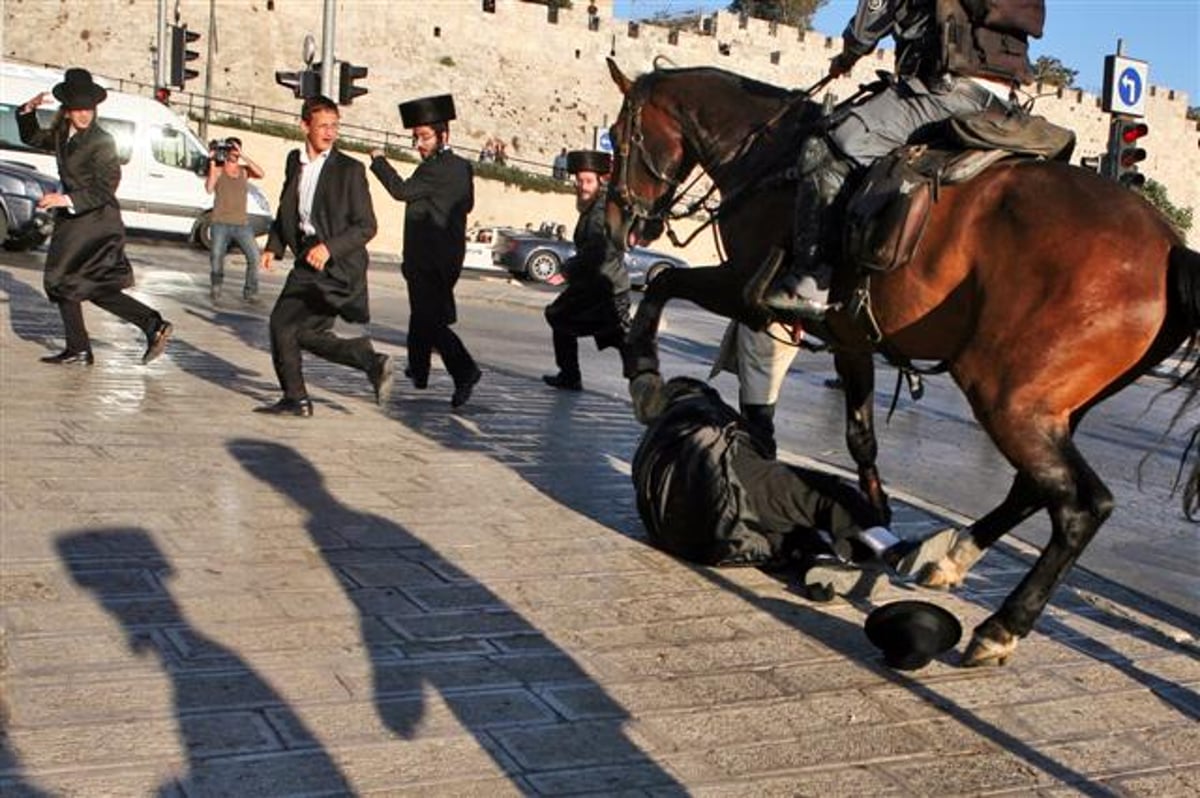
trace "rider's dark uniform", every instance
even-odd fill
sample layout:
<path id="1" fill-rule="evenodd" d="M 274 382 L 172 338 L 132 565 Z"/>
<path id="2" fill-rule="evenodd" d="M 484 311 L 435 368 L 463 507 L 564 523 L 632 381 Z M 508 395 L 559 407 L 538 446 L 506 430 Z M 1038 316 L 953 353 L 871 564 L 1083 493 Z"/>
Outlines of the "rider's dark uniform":
<path id="1" fill-rule="evenodd" d="M 1017 30 L 993 30 L 972 19 L 958 0 L 861 0 L 843 35 L 843 51 L 831 62 L 831 75 L 845 74 L 858 59 L 872 52 L 886 35 L 896 39 L 895 77 L 883 91 L 856 106 L 824 136 L 812 136 L 804 142 L 800 156 L 800 183 L 797 204 L 794 271 L 765 300 L 769 308 L 802 319 L 820 319 L 824 311 L 823 295 L 830 275 L 830 267 L 820 262 L 819 249 L 828 225 L 829 208 L 837 198 L 848 174 L 869 165 L 944 119 L 1007 104 L 1013 88 L 1032 79 L 1027 57 L 1027 34 Z M 1035 21 L 1040 35 L 1040 17 Z"/>

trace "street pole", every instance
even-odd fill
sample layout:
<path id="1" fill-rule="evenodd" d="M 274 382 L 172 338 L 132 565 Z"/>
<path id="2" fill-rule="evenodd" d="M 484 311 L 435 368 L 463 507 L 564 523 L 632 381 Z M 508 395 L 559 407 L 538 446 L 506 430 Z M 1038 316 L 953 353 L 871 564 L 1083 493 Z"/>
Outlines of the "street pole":
<path id="1" fill-rule="evenodd" d="M 207 141 L 208 135 L 208 126 L 210 120 L 214 56 L 216 51 L 216 22 L 215 17 L 216 7 L 215 0 L 210 0 L 209 26 L 207 55 L 205 73 L 205 93 L 202 118 L 199 133 L 202 141 Z"/>
<path id="2" fill-rule="evenodd" d="M 167 57 L 166 48 L 166 34 L 167 0 L 158 0 L 157 7 L 158 21 L 156 35 L 156 41 L 154 85 L 156 90 L 165 86 L 167 81 L 166 68 Z"/>
<path id="3" fill-rule="evenodd" d="M 324 96 L 332 98 L 336 95 L 336 69 L 334 52 L 335 48 L 335 36 L 336 0 L 324 0 L 323 38 L 322 47 L 321 91 Z"/>

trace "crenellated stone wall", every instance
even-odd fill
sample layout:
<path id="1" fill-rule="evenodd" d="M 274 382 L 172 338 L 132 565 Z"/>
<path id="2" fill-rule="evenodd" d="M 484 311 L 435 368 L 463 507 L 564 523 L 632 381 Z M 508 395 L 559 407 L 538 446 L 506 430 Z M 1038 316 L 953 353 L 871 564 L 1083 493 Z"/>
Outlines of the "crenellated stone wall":
<path id="1" fill-rule="evenodd" d="M 352 124 L 396 130 L 398 100 L 448 91 L 455 95 L 459 118 L 453 134 L 460 145 L 475 148 L 492 135 L 506 140 L 510 157 L 546 165 L 561 148 L 591 146 L 593 126 L 608 126 L 617 114 L 622 99 L 606 73 L 605 58 L 612 54 L 628 75 L 648 70 L 660 55 L 679 66 L 714 65 L 780 85 L 802 87 L 818 81 L 841 41 L 812 32 L 720 12 L 710 18 L 712 34 L 671 33 L 665 28 L 613 19 L 610 0 L 597 1 L 599 24 L 590 30 L 585 0 L 559 11 L 553 24 L 548 7 L 511 0 L 495 0 L 496 13 L 485 13 L 479 0 L 341 0 L 337 4 L 337 57 L 371 68 L 364 84 L 371 90 L 343 114 Z M 3 0 L 3 52 L 6 57 L 36 62 L 51 60 L 85 66 L 100 75 L 152 83 L 156 0 Z M 292 109 L 296 102 L 272 78 L 276 70 L 301 68 L 301 40 L 308 31 L 321 38 L 323 0 L 216 0 L 219 49 L 214 59 L 213 95 L 271 108 Z M 1200 211 L 1200 129 L 1186 118 L 1187 95 L 1154 86 L 1148 101 L 1145 173 L 1166 185 L 1173 203 Z M 1108 119 L 1095 95 L 1071 90 L 1039 98 L 1035 110 L 1079 135 L 1076 157 L 1099 154 L 1105 147 Z M 831 83 L 828 90 L 843 98 L 891 64 L 891 51 L 880 51 L 860 63 L 852 75 Z M 178 0 L 182 20 L 207 37 L 209 0 Z M 196 47 L 204 55 L 208 42 L 203 38 Z M 188 87 L 202 91 L 203 78 Z M 191 65 L 204 70 L 204 58 Z"/>

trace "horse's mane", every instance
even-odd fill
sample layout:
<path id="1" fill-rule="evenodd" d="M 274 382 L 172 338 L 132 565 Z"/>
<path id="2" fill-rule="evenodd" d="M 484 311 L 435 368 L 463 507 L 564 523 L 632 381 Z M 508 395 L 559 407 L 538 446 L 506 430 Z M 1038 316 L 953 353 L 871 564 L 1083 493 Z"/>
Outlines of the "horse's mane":
<path id="1" fill-rule="evenodd" d="M 781 104 L 799 96 L 801 92 L 756 80 L 721 68 L 709 66 L 675 67 L 665 67 L 660 64 L 667 60 L 659 56 L 654 61 L 653 71 L 640 74 L 634 81 L 634 87 L 648 92 L 652 91 L 662 82 L 689 77 L 707 81 L 713 80 L 728 84 L 753 98 L 766 100 Z"/>

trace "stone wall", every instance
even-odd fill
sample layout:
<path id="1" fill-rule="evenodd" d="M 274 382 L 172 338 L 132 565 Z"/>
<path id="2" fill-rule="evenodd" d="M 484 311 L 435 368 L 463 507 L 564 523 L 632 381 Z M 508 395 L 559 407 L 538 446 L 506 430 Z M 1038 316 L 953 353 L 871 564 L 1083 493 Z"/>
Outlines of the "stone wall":
<path id="1" fill-rule="evenodd" d="M 341 0 L 337 7 L 337 57 L 371 68 L 364 84 L 371 90 L 344 113 L 347 123 L 395 130 L 397 100 L 447 91 L 454 93 L 460 119 L 453 133 L 458 144 L 474 149 L 490 136 L 503 137 L 513 158 L 545 165 L 561 147 L 591 146 L 593 127 L 610 125 L 622 101 L 603 64 L 610 53 L 630 75 L 650 69 L 659 55 L 680 66 L 715 65 L 780 85 L 806 87 L 821 77 L 840 40 L 721 12 L 710 18 L 713 34 L 671 33 L 663 27 L 614 20 L 609 2 L 599 2 L 600 24 L 590 30 L 584 0 L 559 11 L 552 25 L 547 7 L 513 0 L 496 0 L 496 13 L 483 13 L 479 0 Z M 157 7 L 155 0 L 5 0 L 3 52 L 8 57 L 30 61 L 69 60 L 106 76 L 152 82 L 151 56 Z M 272 79 L 275 70 L 300 68 L 303 34 L 322 35 L 322 0 L 221 0 L 217 5 L 219 51 L 214 58 L 213 95 L 278 109 L 294 109 L 294 99 Z M 1200 131 L 1186 119 L 1187 95 L 1155 86 L 1148 103 L 1148 158 L 1142 171 L 1166 185 L 1174 203 L 1200 210 Z M 1078 133 L 1077 156 L 1099 154 L 1105 147 L 1108 118 L 1094 95 L 1071 90 L 1038 99 L 1036 111 Z M 860 63 L 853 74 L 830 85 L 829 90 L 843 97 L 891 63 L 891 51 L 880 51 Z M 178 0 L 182 19 L 207 36 L 209 0 Z M 196 80 L 190 89 L 202 90 L 204 80 Z"/>

